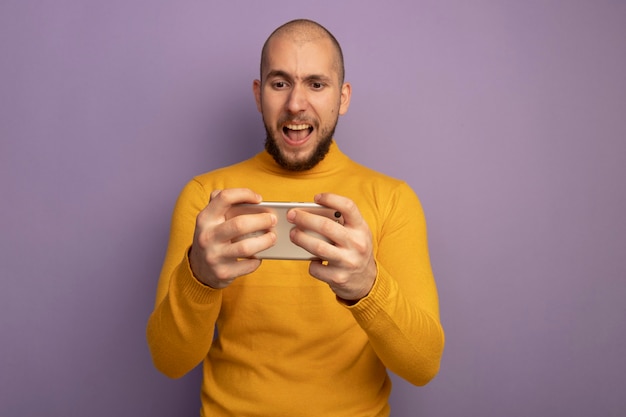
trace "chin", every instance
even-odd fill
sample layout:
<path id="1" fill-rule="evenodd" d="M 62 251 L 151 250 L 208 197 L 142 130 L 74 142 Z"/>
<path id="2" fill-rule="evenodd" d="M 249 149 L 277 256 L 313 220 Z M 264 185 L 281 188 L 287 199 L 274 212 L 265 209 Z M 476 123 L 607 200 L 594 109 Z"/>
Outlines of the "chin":
<path id="1" fill-rule="evenodd" d="M 334 132 L 334 128 L 327 133 L 330 133 L 319 138 L 309 138 L 309 144 L 312 141 L 317 141 L 313 148 L 306 151 L 302 150 L 302 152 L 298 151 L 294 152 L 286 152 L 278 143 L 282 144 L 279 131 L 277 140 L 266 126 L 266 134 L 265 149 L 274 159 L 278 165 L 287 170 L 295 172 L 300 172 L 309 170 L 319 164 L 324 158 L 328 152 L 332 143 Z M 300 155 L 304 152 L 306 155 Z"/>
<path id="2" fill-rule="evenodd" d="M 265 146 L 267 151 L 281 167 L 289 171 L 298 172 L 306 171 L 316 166 L 327 154 L 332 142 L 332 138 L 328 141 L 321 142 L 312 150 L 306 153 L 306 156 L 294 155 L 290 156 L 279 147 L 271 136 L 267 136 Z"/>

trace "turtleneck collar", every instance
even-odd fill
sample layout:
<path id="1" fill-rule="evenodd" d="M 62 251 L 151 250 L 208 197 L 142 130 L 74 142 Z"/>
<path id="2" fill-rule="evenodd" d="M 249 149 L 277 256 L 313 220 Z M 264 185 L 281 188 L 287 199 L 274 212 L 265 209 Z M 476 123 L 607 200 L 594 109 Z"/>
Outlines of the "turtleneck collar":
<path id="1" fill-rule="evenodd" d="M 349 159 L 339 148 L 334 139 L 327 154 L 323 160 L 310 170 L 299 172 L 290 171 L 285 169 L 278 165 L 270 154 L 265 150 L 257 154 L 254 159 L 259 165 L 261 169 L 280 176 L 291 177 L 314 177 L 320 175 L 327 175 L 335 171 L 339 171 Z"/>

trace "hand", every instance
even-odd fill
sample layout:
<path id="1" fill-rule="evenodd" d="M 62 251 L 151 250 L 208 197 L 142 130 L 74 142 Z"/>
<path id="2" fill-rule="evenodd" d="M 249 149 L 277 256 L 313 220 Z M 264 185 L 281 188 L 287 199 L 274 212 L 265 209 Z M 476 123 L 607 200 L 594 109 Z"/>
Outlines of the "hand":
<path id="1" fill-rule="evenodd" d="M 258 203 L 262 201 L 261 196 L 248 189 L 240 188 L 234 189 L 217 190 L 211 193 L 210 202 L 197 216 L 193 242 L 189 255 L 190 265 L 195 277 L 204 284 L 217 289 L 224 288 L 231 284 L 237 277 L 248 274 L 256 270 L 261 265 L 261 260 L 255 259 L 248 259 L 256 253 L 272 246 L 276 241 L 276 235 L 272 232 L 268 232 L 256 237 L 232 243 L 232 239 L 253 232 L 268 230 L 276 224 L 277 220 L 273 214 L 263 213 L 237 216 L 227 220 L 226 214 L 234 204 L 245 203 Z"/>
<path id="2" fill-rule="evenodd" d="M 338 297 L 346 301 L 358 301 L 369 293 L 375 281 L 377 274 L 377 268 L 373 253 L 372 235 L 370 229 L 352 200 L 335 194 L 326 193 L 315 196 L 315 202 L 341 212 L 345 223 L 341 225 L 325 217 L 294 209 L 288 212 L 288 220 L 295 225 L 290 234 L 291 240 L 297 245 L 302 247 L 319 258 L 321 260 L 311 262 L 309 271 L 312 276 L 328 284 Z M 328 243 L 305 232 L 305 230 L 316 232 L 330 239 L 334 245 Z"/>

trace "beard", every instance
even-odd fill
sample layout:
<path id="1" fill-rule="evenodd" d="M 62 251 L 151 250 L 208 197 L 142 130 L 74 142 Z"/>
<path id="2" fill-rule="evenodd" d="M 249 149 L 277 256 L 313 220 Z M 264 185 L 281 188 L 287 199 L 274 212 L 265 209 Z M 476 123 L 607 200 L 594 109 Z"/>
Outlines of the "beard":
<path id="1" fill-rule="evenodd" d="M 306 160 L 297 160 L 291 161 L 283 154 L 277 144 L 277 140 L 273 135 L 271 131 L 264 122 L 266 132 L 265 149 L 273 158 L 278 165 L 287 170 L 295 172 L 299 172 L 306 171 L 313 168 L 323 160 L 329 151 L 333 138 L 337 122 L 335 122 L 330 129 L 325 129 L 320 131 L 321 137 L 319 142 L 311 155 Z"/>

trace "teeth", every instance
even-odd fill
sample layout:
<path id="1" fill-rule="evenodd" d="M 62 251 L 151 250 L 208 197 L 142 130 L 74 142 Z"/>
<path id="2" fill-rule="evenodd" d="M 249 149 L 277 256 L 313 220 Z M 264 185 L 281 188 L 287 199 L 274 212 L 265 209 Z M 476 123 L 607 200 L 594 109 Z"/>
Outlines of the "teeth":
<path id="1" fill-rule="evenodd" d="M 310 128 L 310 125 L 306 124 L 301 124 L 295 125 L 291 124 L 293 125 L 286 125 L 286 128 L 296 131 L 305 130 Z"/>

